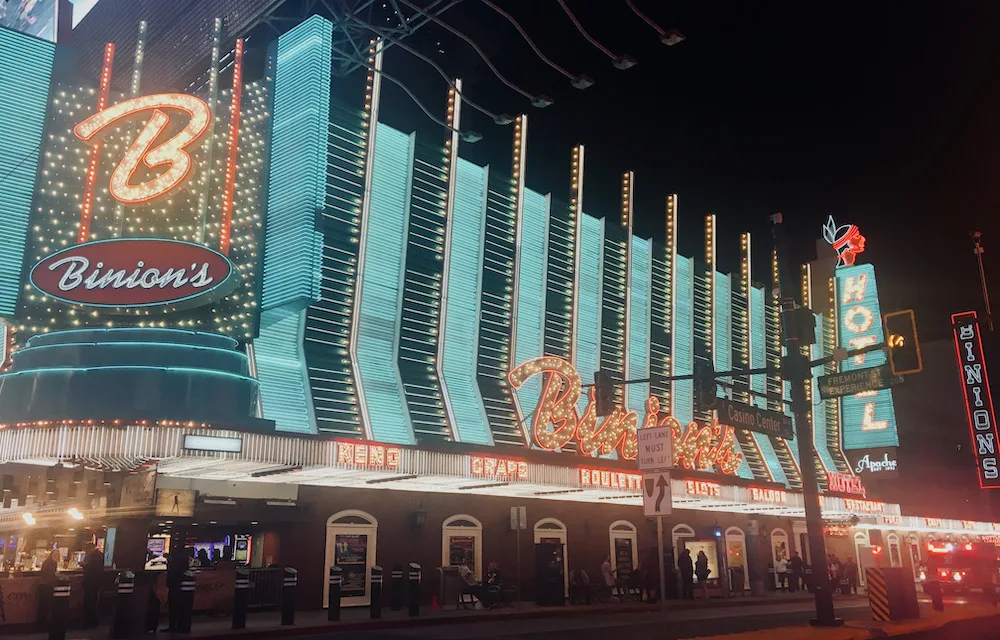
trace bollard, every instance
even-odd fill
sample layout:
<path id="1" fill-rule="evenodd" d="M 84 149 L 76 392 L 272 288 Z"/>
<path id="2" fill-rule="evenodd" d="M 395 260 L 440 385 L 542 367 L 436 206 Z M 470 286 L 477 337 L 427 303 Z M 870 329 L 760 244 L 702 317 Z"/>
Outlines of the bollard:
<path id="1" fill-rule="evenodd" d="M 250 579 L 248 569 L 240 567 L 236 569 L 235 586 L 233 609 L 232 629 L 237 630 L 246 628 L 247 613 L 249 598 Z"/>
<path id="2" fill-rule="evenodd" d="M 56 581 L 52 588 L 52 597 L 49 610 L 48 635 L 48 640 L 65 640 L 66 636 L 68 612 L 69 608 L 70 588 L 69 580 L 63 576 L 57 576 Z"/>
<path id="3" fill-rule="evenodd" d="M 133 606 L 132 601 L 135 583 L 135 574 L 127 569 L 126 571 L 120 572 L 116 580 L 117 588 L 112 625 L 110 633 L 110 637 L 114 639 L 127 638 L 130 634 L 131 613 Z"/>
<path id="4" fill-rule="evenodd" d="M 297 570 L 290 567 L 284 567 L 284 574 L 281 598 L 281 625 L 285 626 L 294 625 L 295 611 L 295 603 L 297 587 Z"/>
<path id="5" fill-rule="evenodd" d="M 196 575 L 193 571 L 189 570 L 183 574 L 180 585 L 181 597 L 176 632 L 181 633 L 191 633 L 195 590 L 196 586 Z"/>
<path id="6" fill-rule="evenodd" d="M 370 587 L 371 591 L 370 610 L 370 619 L 377 619 L 381 617 L 382 607 L 382 585 L 383 579 L 381 567 L 376 565 L 371 567 L 371 574 Z"/>
<path id="7" fill-rule="evenodd" d="M 342 568 L 335 566 L 331 566 L 329 572 L 329 586 L 328 609 L 328 621 L 333 622 L 340 620 L 341 599 L 342 577 Z"/>
<path id="8" fill-rule="evenodd" d="M 402 567 L 398 564 L 394 564 L 391 575 L 390 608 L 393 611 L 399 611 L 402 609 L 403 589 L 403 572 Z"/>
<path id="9" fill-rule="evenodd" d="M 935 611 L 942 612 L 944 609 L 941 584 L 939 580 L 933 579 L 925 581 L 923 588 L 924 592 L 928 594 L 931 598 L 933 607 Z"/>
<path id="10" fill-rule="evenodd" d="M 411 617 L 419 616 L 420 608 L 420 594 L 421 572 L 421 566 L 416 563 L 409 563 L 409 591 L 408 595 L 409 613 Z"/>

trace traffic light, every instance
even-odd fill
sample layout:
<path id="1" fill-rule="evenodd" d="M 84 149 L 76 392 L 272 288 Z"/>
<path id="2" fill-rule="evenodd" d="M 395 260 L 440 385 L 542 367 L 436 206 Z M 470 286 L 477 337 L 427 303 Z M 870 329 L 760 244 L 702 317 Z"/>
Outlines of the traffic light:
<path id="1" fill-rule="evenodd" d="M 884 330 L 891 370 L 894 375 L 905 375 L 922 371 L 922 361 L 915 321 L 914 313 L 911 309 L 887 314 L 883 320 Z"/>
<path id="2" fill-rule="evenodd" d="M 609 372 L 601 370 L 594 373 L 595 387 L 595 400 L 596 416 L 603 417 L 612 413 L 615 402 L 615 391 L 614 382 Z"/>
<path id="3" fill-rule="evenodd" d="M 715 372 L 714 367 L 710 364 L 698 362 L 695 366 L 694 376 L 694 383 L 695 405 L 701 409 L 713 409 L 715 406 L 717 384 L 715 380 Z"/>

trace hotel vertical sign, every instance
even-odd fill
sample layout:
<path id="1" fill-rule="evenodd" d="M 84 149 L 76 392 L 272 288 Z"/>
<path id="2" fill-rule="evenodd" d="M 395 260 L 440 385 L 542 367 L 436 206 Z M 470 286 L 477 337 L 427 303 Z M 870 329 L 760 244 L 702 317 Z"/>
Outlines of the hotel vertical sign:
<path id="1" fill-rule="evenodd" d="M 1000 469 L 998 469 L 998 436 L 976 311 L 953 314 L 952 319 L 960 377 L 966 401 L 967 411 L 981 488 L 1000 489 Z"/>

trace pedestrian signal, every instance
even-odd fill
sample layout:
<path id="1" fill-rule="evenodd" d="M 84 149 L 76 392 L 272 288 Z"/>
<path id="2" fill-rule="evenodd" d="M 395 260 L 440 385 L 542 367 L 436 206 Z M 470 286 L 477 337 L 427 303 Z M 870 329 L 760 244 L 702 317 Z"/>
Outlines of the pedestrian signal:
<path id="1" fill-rule="evenodd" d="M 913 310 L 905 310 L 887 314 L 883 320 L 886 344 L 888 349 L 888 357 L 893 375 L 903 375 L 922 372 L 922 360 Z"/>

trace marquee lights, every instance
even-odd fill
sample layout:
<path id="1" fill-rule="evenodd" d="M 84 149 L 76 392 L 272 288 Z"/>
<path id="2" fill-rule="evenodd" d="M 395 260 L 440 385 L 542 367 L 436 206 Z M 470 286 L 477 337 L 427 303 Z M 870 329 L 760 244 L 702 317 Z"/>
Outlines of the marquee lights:
<path id="1" fill-rule="evenodd" d="M 878 501 L 853 499 L 845 498 L 844 503 L 847 510 L 852 512 L 867 513 L 883 513 L 885 510 L 885 503 Z"/>
<path id="2" fill-rule="evenodd" d="M 219 235 L 220 253 L 229 254 L 235 184 L 239 147 L 239 135 L 241 112 L 243 55 L 244 41 L 240 37 L 236 42 L 234 56 L 232 86 L 232 95 L 230 103 L 227 148 L 222 205 L 222 218 Z"/>
<path id="3" fill-rule="evenodd" d="M 688 495 L 706 497 L 721 498 L 721 486 L 717 483 L 692 480 L 685 480 L 685 490 Z"/>
<path id="4" fill-rule="evenodd" d="M 76 241 L 81 244 L 90 238 L 90 225 L 93 214 L 93 209 L 96 192 L 96 182 L 101 152 L 102 143 L 99 139 L 89 148 L 80 222 Z M 97 111 L 99 113 L 106 109 L 110 96 L 110 89 L 115 48 L 114 44 L 110 42 L 106 44 L 98 90 Z"/>
<path id="5" fill-rule="evenodd" d="M 99 111 L 74 127 L 74 134 L 85 142 L 90 142 L 98 135 L 125 119 L 145 111 L 153 111 L 149 120 L 112 173 L 109 190 L 117 200 L 125 204 L 144 203 L 166 194 L 183 182 L 191 170 L 193 162 L 187 149 L 202 137 L 208 129 L 211 119 L 211 114 L 207 104 L 197 97 L 179 93 L 164 93 L 131 98 Z M 170 116 L 163 110 L 178 110 L 188 114 L 189 120 L 181 130 L 157 146 L 152 147 L 170 123 Z M 130 183 L 141 162 L 151 169 L 167 164 L 166 171 L 143 183 L 136 185 Z"/>
<path id="6" fill-rule="evenodd" d="M 981 488 L 1000 488 L 1000 468 L 998 464 L 998 434 L 977 315 L 975 311 L 952 315 L 952 319 L 959 370 L 965 398 L 970 431 L 972 436 Z"/>
<path id="7" fill-rule="evenodd" d="M 552 355 L 528 360 L 511 371 L 508 377 L 513 389 L 519 389 L 530 377 L 543 374 L 544 386 L 533 418 L 533 437 L 536 445 L 547 451 L 559 450 L 576 438 L 582 453 L 606 455 L 616 451 L 623 459 L 636 459 L 638 414 L 616 405 L 608 417 L 597 419 L 594 394 L 591 388 L 583 417 L 578 415 L 577 404 L 582 392 L 581 379 L 575 368 L 567 361 Z M 675 464 L 688 469 L 709 470 L 714 467 L 723 474 L 735 475 L 742 461 L 742 453 L 736 452 L 734 431 L 731 427 L 715 424 L 702 426 L 692 421 L 685 429 L 673 416 L 659 417 L 659 400 L 651 396 L 646 403 L 647 411 L 643 427 L 670 426 L 672 435 Z"/>
<path id="8" fill-rule="evenodd" d="M 860 478 L 856 475 L 833 472 L 827 472 L 827 484 L 829 492 L 850 494 L 864 496 L 866 495 L 866 490 Z"/>
<path id="9" fill-rule="evenodd" d="M 581 486 L 589 488 L 599 488 L 616 490 L 635 491 L 642 491 L 642 478 L 640 474 L 595 469 L 579 468 Z"/>
<path id="10" fill-rule="evenodd" d="M 755 487 L 750 487 L 750 500 L 757 502 L 762 502 L 774 504 L 787 504 L 787 492 L 780 489 L 763 488 Z"/>
<path id="11" fill-rule="evenodd" d="M 470 462 L 470 474 L 475 477 L 489 478 L 500 480 L 528 480 L 528 467 L 527 462 L 523 461 L 486 456 L 472 456 Z"/>
<path id="12" fill-rule="evenodd" d="M 358 443 L 336 442 L 336 464 L 364 469 L 387 469 L 396 470 L 400 466 L 401 448 L 376 444 L 366 444 Z"/>

